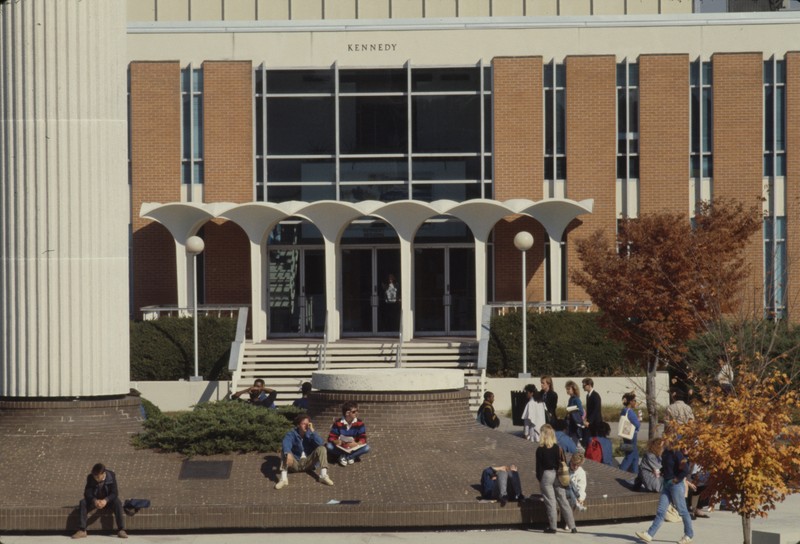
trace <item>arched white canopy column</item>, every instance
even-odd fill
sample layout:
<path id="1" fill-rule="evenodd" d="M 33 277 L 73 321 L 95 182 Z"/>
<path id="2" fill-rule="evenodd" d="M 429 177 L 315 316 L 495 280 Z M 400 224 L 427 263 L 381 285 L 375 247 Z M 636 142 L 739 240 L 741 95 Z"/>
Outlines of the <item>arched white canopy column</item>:
<path id="1" fill-rule="evenodd" d="M 189 306 L 191 295 L 194 291 L 194 275 L 191 269 L 192 258 L 186 251 L 186 242 L 188 238 L 196 234 L 205 222 L 216 217 L 218 213 L 232 205 L 223 203 L 208 204 L 186 203 L 172 203 L 168 204 L 144 203 L 139 216 L 156 221 L 166 227 L 174 239 L 175 243 L 176 258 L 177 304 L 179 308 L 185 308 Z"/>

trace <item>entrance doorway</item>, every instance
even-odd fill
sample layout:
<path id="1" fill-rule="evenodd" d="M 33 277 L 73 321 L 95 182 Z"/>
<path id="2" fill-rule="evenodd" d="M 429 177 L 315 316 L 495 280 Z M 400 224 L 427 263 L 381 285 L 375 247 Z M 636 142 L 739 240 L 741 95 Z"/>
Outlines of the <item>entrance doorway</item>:
<path id="1" fill-rule="evenodd" d="M 274 249 L 269 251 L 268 273 L 269 277 L 269 334 L 274 337 L 287 336 L 323 336 L 326 311 L 325 286 L 325 262 L 323 249 L 294 248 L 292 249 Z"/>
<path id="2" fill-rule="evenodd" d="M 415 335 L 474 335 L 476 330 L 475 323 L 475 272 L 473 247 L 417 247 L 415 251 Z"/>
<path id="3" fill-rule="evenodd" d="M 342 247 L 342 334 L 350 336 L 396 336 L 400 329 L 401 306 L 400 263 L 400 252 L 398 247 L 359 247 Z"/>

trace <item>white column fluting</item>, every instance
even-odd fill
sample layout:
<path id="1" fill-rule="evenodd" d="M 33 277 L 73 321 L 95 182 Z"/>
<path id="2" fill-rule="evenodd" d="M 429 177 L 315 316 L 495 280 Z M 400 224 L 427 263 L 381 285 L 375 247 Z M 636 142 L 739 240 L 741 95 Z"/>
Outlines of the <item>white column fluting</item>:
<path id="1" fill-rule="evenodd" d="M 124 2 L 89 0 L 23 0 L 0 4 L 0 358 L 0 396 L 20 398 L 92 397 L 124 394 L 129 391 L 128 217 L 126 89 L 126 11 Z"/>

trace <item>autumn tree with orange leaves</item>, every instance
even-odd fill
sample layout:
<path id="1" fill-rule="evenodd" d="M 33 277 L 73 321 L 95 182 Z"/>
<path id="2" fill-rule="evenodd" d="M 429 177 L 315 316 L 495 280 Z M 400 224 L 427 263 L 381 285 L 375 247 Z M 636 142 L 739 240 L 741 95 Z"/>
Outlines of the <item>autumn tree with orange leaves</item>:
<path id="1" fill-rule="evenodd" d="M 572 280 L 585 289 L 595 305 L 602 310 L 602 322 L 612 335 L 625 343 L 632 354 L 646 361 L 646 397 L 651 437 L 655 436 L 658 420 L 655 383 L 656 371 L 664 364 L 681 361 L 686 350 L 686 342 L 704 329 L 704 325 L 715 321 L 732 308 L 748 270 L 741 252 L 749 240 L 761 227 L 762 217 L 758 206 L 747 208 L 740 202 L 717 200 L 699 206 L 693 226 L 684 214 L 644 214 L 637 219 L 622 219 L 615 238 L 598 231 L 577 243 L 577 251 L 583 267 L 572 272 Z"/>
<path id="2" fill-rule="evenodd" d="M 724 360 L 735 368 L 734 389 L 727 395 L 713 380 L 700 385 L 700 402 L 694 405 L 695 420 L 668 431 L 681 438 L 678 443 L 686 452 L 689 459 L 702 467 L 708 474 L 708 484 L 705 492 L 714 503 L 724 500 L 733 511 L 741 517 L 745 544 L 751 543 L 751 520 L 756 517 L 764 517 L 790 494 L 798 491 L 797 487 L 800 476 L 800 435 L 796 426 L 792 426 L 791 414 L 800 408 L 800 397 L 796 387 L 792 387 L 792 377 L 777 368 L 781 359 L 790 355 L 786 353 L 771 361 L 758 353 L 739 353 L 735 340 L 728 340 Z"/>

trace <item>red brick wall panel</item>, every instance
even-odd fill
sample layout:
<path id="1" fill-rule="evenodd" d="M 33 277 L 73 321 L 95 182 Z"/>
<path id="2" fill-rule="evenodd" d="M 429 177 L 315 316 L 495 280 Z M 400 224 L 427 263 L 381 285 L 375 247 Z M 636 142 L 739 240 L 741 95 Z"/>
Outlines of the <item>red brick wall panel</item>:
<path id="1" fill-rule="evenodd" d="M 566 187 L 567 197 L 574 200 L 594 199 L 593 214 L 582 216 L 571 223 L 567 239 L 567 266 L 570 271 L 580 266 L 575 241 L 588 236 L 598 229 L 602 229 L 613 239 L 616 229 L 616 62 L 615 56 L 570 56 L 566 61 L 567 182 Z M 567 290 L 568 300 L 585 300 L 589 298 L 583 289 L 570 282 Z"/>
<path id="2" fill-rule="evenodd" d="M 641 214 L 661 212 L 686 214 L 689 221 L 689 185 L 688 180 L 690 139 L 689 60 L 688 55 L 644 55 L 639 57 L 640 132 L 640 187 L 639 210 Z"/>
<path id="3" fill-rule="evenodd" d="M 204 240 L 206 244 L 204 253 L 205 261 L 205 299 L 208 304 L 251 304 L 250 248 L 249 241 L 243 230 L 237 225 L 229 221 L 221 224 L 210 222 L 206 224 L 203 230 Z"/>
<path id="4" fill-rule="evenodd" d="M 178 62 L 131 62 L 130 67 L 130 119 L 132 259 L 133 305 L 135 316 L 142 306 L 157 304 L 177 304 L 177 287 L 174 240 L 167 230 L 159 224 L 139 217 L 142 202 L 180 202 L 180 168 L 181 164 L 180 121 L 180 66 Z"/>
<path id="5" fill-rule="evenodd" d="M 713 177 L 714 197 L 733 199 L 749 204 L 755 204 L 757 199 L 761 197 L 763 181 L 763 59 L 761 53 L 713 54 L 713 151 L 714 173 Z M 760 315 L 763 308 L 763 248 L 762 235 L 757 233 L 751 239 L 744 251 L 750 271 L 743 290 L 742 310 Z"/>

